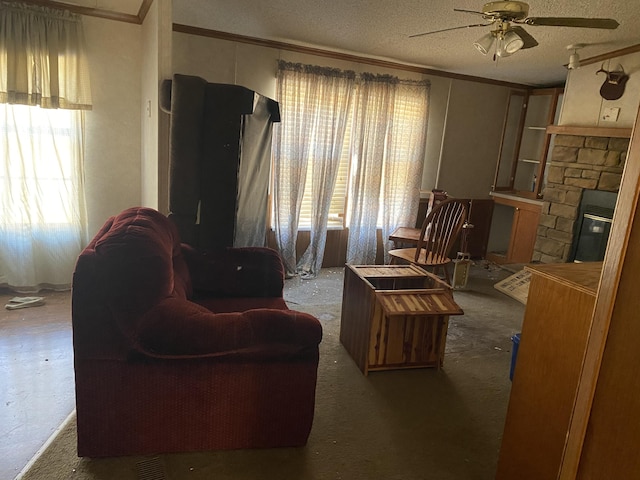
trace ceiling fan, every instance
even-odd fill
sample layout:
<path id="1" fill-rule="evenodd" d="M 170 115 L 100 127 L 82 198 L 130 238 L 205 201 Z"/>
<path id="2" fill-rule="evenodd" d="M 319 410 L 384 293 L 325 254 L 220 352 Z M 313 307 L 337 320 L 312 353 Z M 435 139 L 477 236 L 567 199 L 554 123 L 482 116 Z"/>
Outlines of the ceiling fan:
<path id="1" fill-rule="evenodd" d="M 488 26 L 492 26 L 492 30 L 480 38 L 472 45 L 485 56 L 495 44 L 496 48 L 493 57 L 494 61 L 499 57 L 506 57 L 520 50 L 537 46 L 538 42 L 521 26 L 511 24 L 522 24 L 532 26 L 548 26 L 614 29 L 620 25 L 615 19 L 603 18 L 555 17 L 528 17 L 529 7 L 527 3 L 519 1 L 494 1 L 484 5 L 481 12 L 462 9 L 454 9 L 454 11 L 474 14 L 482 17 L 484 23 L 473 24 L 410 35 L 411 38 L 460 29 Z"/>

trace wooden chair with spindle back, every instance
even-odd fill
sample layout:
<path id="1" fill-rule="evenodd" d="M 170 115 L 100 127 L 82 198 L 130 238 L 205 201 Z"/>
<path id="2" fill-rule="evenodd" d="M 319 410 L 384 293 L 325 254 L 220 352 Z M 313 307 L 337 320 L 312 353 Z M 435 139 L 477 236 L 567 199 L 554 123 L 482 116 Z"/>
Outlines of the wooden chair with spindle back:
<path id="1" fill-rule="evenodd" d="M 415 264 L 428 269 L 437 274 L 442 270 L 446 281 L 450 284 L 450 276 L 446 267 L 451 261 L 449 254 L 452 247 L 462 230 L 467 217 L 468 201 L 453 199 L 448 199 L 440 203 L 432 209 L 423 222 L 416 247 L 395 249 L 389 251 L 392 264 L 406 262 Z"/>

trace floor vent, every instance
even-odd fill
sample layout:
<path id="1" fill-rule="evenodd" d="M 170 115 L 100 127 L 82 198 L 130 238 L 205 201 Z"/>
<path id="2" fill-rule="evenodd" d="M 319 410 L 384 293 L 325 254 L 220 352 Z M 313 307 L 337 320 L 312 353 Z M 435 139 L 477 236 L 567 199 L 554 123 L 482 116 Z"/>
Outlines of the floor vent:
<path id="1" fill-rule="evenodd" d="M 160 458 L 158 457 L 151 457 L 153 458 L 146 459 L 137 463 L 137 471 L 139 480 L 166 480 L 165 472 L 164 467 Z"/>

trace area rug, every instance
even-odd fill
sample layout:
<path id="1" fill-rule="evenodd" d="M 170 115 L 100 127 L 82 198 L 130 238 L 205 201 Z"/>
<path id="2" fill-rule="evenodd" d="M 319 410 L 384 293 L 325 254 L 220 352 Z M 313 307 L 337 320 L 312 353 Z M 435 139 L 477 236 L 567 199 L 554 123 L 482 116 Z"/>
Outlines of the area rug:
<path id="1" fill-rule="evenodd" d="M 473 290 L 455 294 L 467 314 L 451 319 L 444 368 L 377 372 L 365 378 L 339 342 L 340 303 L 291 307 L 317 315 L 322 323 L 324 331 L 319 369 L 314 424 L 307 446 L 299 448 L 240 450 L 99 459 L 78 458 L 76 454 L 75 416 L 71 416 L 43 452 L 18 476 L 22 480 L 62 479 L 85 480 L 170 480 L 191 479 L 242 480 L 361 479 L 410 480 L 427 479 L 448 480 L 493 480 L 509 392 L 510 336 L 515 328 L 505 321 L 499 332 L 492 308 L 504 309 L 504 301 Z M 491 337 L 478 333 L 484 329 Z"/>

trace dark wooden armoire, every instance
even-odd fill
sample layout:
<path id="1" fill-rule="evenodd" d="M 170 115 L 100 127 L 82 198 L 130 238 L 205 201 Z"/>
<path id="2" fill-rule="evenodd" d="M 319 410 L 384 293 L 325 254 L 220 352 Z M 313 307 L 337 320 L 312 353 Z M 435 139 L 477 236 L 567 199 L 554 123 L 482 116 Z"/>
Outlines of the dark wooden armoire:
<path id="1" fill-rule="evenodd" d="M 271 159 L 271 143 L 273 123 L 280 121 L 279 106 L 277 102 L 242 86 L 225 84 L 211 83 L 200 77 L 177 74 L 163 83 L 163 108 L 171 114 L 170 134 L 169 217 L 177 225 L 182 241 L 200 249 L 211 249 L 235 246 L 264 246 L 266 241 L 268 188 Z"/>

